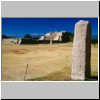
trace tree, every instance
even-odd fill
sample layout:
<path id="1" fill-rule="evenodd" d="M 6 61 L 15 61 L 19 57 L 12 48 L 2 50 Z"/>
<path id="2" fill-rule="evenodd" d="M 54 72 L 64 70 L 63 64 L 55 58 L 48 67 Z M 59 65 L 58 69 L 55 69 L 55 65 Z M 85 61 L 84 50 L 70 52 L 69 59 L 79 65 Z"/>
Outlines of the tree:
<path id="1" fill-rule="evenodd" d="M 32 36 L 30 34 L 26 34 L 24 37 L 24 38 L 28 38 L 32 39 Z"/>

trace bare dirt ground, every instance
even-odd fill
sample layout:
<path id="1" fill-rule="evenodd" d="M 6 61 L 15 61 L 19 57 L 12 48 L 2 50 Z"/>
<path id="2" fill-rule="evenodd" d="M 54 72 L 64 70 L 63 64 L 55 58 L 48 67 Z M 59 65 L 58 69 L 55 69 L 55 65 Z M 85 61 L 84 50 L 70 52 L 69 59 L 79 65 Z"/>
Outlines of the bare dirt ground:
<path id="1" fill-rule="evenodd" d="M 35 80 L 33 79 L 42 80 L 39 78 L 45 77 L 44 80 L 68 80 L 64 78 L 67 77 L 69 81 L 71 74 L 71 69 L 72 61 L 71 63 L 72 51 L 72 43 L 66 43 L 64 44 L 55 44 L 51 45 L 47 44 L 29 45 L 10 45 L 2 44 L 2 81 L 23 81 L 24 79 L 25 72 L 27 64 L 28 64 L 27 74 L 25 80 L 31 79 Z M 91 69 L 93 77 L 98 75 L 98 47 L 96 46 L 92 46 L 92 50 L 91 65 Z M 49 77 L 46 77 L 47 76 Z"/>

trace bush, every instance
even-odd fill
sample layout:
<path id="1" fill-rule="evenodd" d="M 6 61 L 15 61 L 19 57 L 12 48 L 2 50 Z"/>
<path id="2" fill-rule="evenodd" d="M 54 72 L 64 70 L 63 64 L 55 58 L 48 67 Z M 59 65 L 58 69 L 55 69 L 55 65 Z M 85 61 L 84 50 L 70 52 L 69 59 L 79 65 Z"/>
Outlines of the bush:
<path id="1" fill-rule="evenodd" d="M 34 37 L 34 38 L 29 34 L 27 34 L 23 37 L 25 38 L 22 38 L 21 44 L 37 44 L 38 42 L 37 41 L 39 37 Z"/>
<path id="2" fill-rule="evenodd" d="M 65 32 L 64 34 L 63 32 L 62 41 L 63 43 L 73 41 L 73 37 L 74 37 L 73 33 L 69 32 Z"/>
<path id="3" fill-rule="evenodd" d="M 23 38 L 21 42 L 21 44 L 33 44 L 33 43 L 32 39 L 28 38 Z"/>
<path id="4" fill-rule="evenodd" d="M 98 43 L 98 39 L 92 39 L 92 44 L 94 45 Z"/>

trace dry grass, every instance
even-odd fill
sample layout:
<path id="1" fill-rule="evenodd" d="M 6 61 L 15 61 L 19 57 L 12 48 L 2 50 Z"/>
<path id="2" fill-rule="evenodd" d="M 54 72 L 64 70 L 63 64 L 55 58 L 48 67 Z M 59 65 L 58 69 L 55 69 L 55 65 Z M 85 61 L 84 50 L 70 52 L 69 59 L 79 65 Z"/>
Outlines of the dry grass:
<path id="1" fill-rule="evenodd" d="M 28 68 L 27 73 L 26 80 L 60 80 L 58 81 L 65 80 L 70 80 L 71 68 L 71 63 L 72 65 L 71 59 L 72 47 L 72 43 L 68 43 L 64 44 L 55 44 L 51 45 L 47 44 L 31 45 L 2 45 L 2 80 L 5 81 L 22 81 L 24 80 L 24 76 L 27 63 L 29 67 Z M 97 76 L 98 70 L 98 50 L 97 46 L 92 46 L 92 56 L 91 60 L 92 74 L 93 76 Z"/>
<path id="2" fill-rule="evenodd" d="M 27 81 L 70 81 L 71 79 L 70 75 L 71 77 L 71 67 L 64 67 L 62 70 L 51 73 L 50 74 L 39 77 L 38 77 L 31 79 L 27 79 Z"/>

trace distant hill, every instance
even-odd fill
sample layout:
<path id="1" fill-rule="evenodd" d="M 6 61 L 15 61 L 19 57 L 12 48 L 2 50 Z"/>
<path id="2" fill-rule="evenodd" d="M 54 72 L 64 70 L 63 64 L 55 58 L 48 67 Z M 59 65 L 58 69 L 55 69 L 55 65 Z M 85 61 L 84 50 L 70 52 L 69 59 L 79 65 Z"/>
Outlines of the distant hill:
<path id="1" fill-rule="evenodd" d="M 2 35 L 2 39 L 12 38 L 16 38 L 15 37 L 4 35 Z"/>

